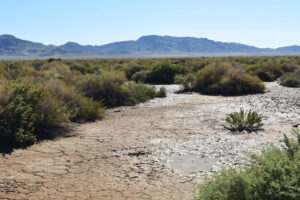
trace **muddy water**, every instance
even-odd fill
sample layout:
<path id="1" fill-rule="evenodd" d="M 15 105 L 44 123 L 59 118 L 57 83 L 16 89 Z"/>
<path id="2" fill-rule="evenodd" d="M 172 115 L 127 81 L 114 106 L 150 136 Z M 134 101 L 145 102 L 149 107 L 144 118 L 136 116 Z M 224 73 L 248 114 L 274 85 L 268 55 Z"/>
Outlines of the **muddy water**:
<path id="1" fill-rule="evenodd" d="M 197 185 L 220 169 L 232 166 L 239 167 L 249 163 L 244 159 L 248 152 L 258 152 L 267 147 L 270 143 L 279 144 L 283 137 L 283 133 L 288 133 L 292 127 L 300 123 L 300 89 L 282 87 L 275 83 L 267 83 L 268 93 L 235 97 L 210 96 L 195 94 L 177 94 L 173 93 L 180 87 L 175 85 L 167 86 L 168 98 L 155 99 L 133 107 L 123 107 L 109 110 L 106 118 L 100 121 L 78 125 L 74 125 L 74 136 L 40 143 L 23 150 L 17 150 L 10 154 L 0 157 L 0 199 L 154 199 L 191 199 L 197 190 Z M 264 130 L 254 134 L 232 134 L 223 128 L 225 115 L 241 108 L 256 110 L 264 115 Z"/>

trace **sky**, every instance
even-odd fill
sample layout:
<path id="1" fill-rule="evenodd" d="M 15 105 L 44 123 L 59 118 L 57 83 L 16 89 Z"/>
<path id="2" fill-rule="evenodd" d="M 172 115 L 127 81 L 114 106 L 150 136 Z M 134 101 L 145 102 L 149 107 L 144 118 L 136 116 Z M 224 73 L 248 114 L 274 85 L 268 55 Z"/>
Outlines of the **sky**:
<path id="1" fill-rule="evenodd" d="M 60 45 L 70 41 L 82 44 L 99 45 L 117 41 L 135 40 L 144 35 L 156 35 L 187 36 L 212 39 L 217 41 L 242 43 L 259 47 L 276 47 L 292 45 L 300 45 L 300 0 L 295 0 L 0 0 L 0 34 L 10 34 L 22 39 L 49 44 Z"/>

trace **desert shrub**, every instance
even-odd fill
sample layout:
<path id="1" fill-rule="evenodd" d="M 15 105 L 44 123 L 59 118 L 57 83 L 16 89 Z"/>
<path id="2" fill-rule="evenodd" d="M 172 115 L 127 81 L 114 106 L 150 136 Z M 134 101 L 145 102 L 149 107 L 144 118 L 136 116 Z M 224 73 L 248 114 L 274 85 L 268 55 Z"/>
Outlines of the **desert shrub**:
<path id="1" fill-rule="evenodd" d="M 180 66 L 175 65 L 175 66 L 168 63 L 162 63 L 154 66 L 151 70 L 147 79 L 147 82 L 151 83 L 160 84 L 172 84 L 174 80 L 174 76 L 177 74 L 185 74 L 188 72 L 187 68 Z"/>
<path id="2" fill-rule="evenodd" d="M 86 66 L 78 65 L 80 64 L 71 63 L 70 68 L 72 70 L 80 72 L 82 74 L 86 74 L 88 70 Z"/>
<path id="3" fill-rule="evenodd" d="M 59 58 L 50 58 L 46 61 L 48 62 L 51 63 L 49 62 L 61 61 L 61 59 Z"/>
<path id="4" fill-rule="evenodd" d="M 139 83 L 133 82 L 129 82 L 127 85 L 130 91 L 130 95 L 131 97 L 132 98 L 128 99 L 127 104 L 135 104 L 140 102 L 144 102 L 155 97 L 155 88 L 154 86 L 150 86 L 140 82 Z"/>
<path id="5" fill-rule="evenodd" d="M 208 61 L 195 61 L 191 63 L 192 66 L 191 67 L 192 71 L 196 72 L 202 69 L 207 65 L 208 65 Z"/>
<path id="6" fill-rule="evenodd" d="M 300 87 L 300 69 L 299 69 L 294 72 L 288 73 L 284 75 L 280 78 L 280 84 L 284 86 L 291 87 Z"/>
<path id="7" fill-rule="evenodd" d="M 203 200 L 257 200 L 266 199 L 279 200 L 283 199 L 290 200 L 296 200 L 300 199 L 300 150 L 299 152 L 300 144 L 300 135 L 299 130 L 293 130 L 297 136 L 297 142 L 286 137 L 285 138 L 285 148 L 279 148 L 272 146 L 265 150 L 259 155 L 252 155 L 249 167 L 245 167 L 240 170 L 232 168 L 223 170 L 215 175 L 213 179 L 204 184 L 199 186 L 199 193 L 196 199 Z"/>
<path id="8" fill-rule="evenodd" d="M 138 72 L 137 72 L 134 74 L 133 74 L 131 79 L 136 82 L 144 82 L 144 83 L 148 81 L 150 74 L 150 70 L 142 70 Z"/>
<path id="9" fill-rule="evenodd" d="M 66 112 L 68 116 L 68 118 L 72 121 L 93 121 L 97 119 L 102 119 L 104 115 L 104 109 L 101 103 L 93 101 L 92 99 L 89 99 L 83 96 L 83 93 L 77 90 L 74 86 L 70 85 L 68 86 L 61 80 L 54 80 L 56 79 L 47 82 L 47 89 L 52 92 L 55 96 L 60 102 L 60 106 L 66 108 Z"/>
<path id="10" fill-rule="evenodd" d="M 128 80 L 132 79 L 132 76 L 136 73 L 146 69 L 144 66 L 133 65 L 135 66 L 131 66 L 124 68 L 125 73 Z"/>
<path id="11" fill-rule="evenodd" d="M 63 108 L 59 108 L 55 103 L 54 99 L 52 99 L 42 86 L 38 85 L 33 85 L 29 83 L 17 83 L 11 88 L 12 92 L 11 92 L 7 102 L 1 105 L 0 106 L 0 140 L 1 145 L 10 146 L 25 146 L 33 144 L 38 138 L 43 136 L 43 131 L 54 127 L 63 122 L 67 121 L 67 119 Z"/>
<path id="12" fill-rule="evenodd" d="M 300 87 L 300 78 L 294 77 L 286 77 L 281 83 L 281 85 L 289 87 Z"/>
<path id="13" fill-rule="evenodd" d="M 83 99 L 79 107 L 75 117 L 73 119 L 77 121 L 83 122 L 88 121 L 93 121 L 101 119 L 103 119 L 105 114 L 105 110 L 101 104 L 100 102 L 96 102 L 90 99 Z"/>
<path id="14" fill-rule="evenodd" d="M 64 81 L 56 79 L 54 79 L 47 81 L 46 84 L 45 84 L 47 88 L 53 95 L 57 96 L 56 97 L 60 102 L 61 106 L 64 106 L 68 115 L 71 120 L 76 117 L 79 107 L 82 101 L 82 93 L 75 88 L 74 86 L 70 85 L 68 86 Z"/>
<path id="15" fill-rule="evenodd" d="M 281 76 L 284 72 L 282 67 L 279 63 L 272 61 L 267 61 L 269 62 L 256 63 L 258 64 L 248 66 L 246 69 L 246 71 L 253 75 L 254 75 L 258 76 L 262 81 L 270 82 L 268 81 L 274 81 Z"/>
<path id="16" fill-rule="evenodd" d="M 213 65 L 209 65 L 202 69 L 197 72 L 195 80 L 195 90 L 201 92 L 211 94 L 221 94 L 221 86 L 220 82 L 222 78 L 226 76 L 226 72 L 230 70 L 232 66 L 228 64 L 215 64 Z"/>
<path id="17" fill-rule="evenodd" d="M 292 59 L 288 58 L 281 58 L 283 59 L 279 61 L 280 63 L 281 69 L 283 73 L 286 73 L 293 72 L 298 69 L 299 69 L 300 66 Z"/>
<path id="18" fill-rule="evenodd" d="M 250 66 L 246 68 L 246 72 L 250 73 L 250 74 L 258 77 L 263 81 L 269 82 L 272 81 L 276 80 L 276 77 L 271 72 L 267 71 L 263 68 L 259 66 Z"/>
<path id="19" fill-rule="evenodd" d="M 56 73 L 58 78 L 65 81 L 69 83 L 74 81 L 75 77 L 74 73 L 72 71 L 69 66 L 61 63 L 59 64 L 57 64 L 51 67 L 50 71 L 51 71 L 55 73 Z"/>
<path id="20" fill-rule="evenodd" d="M 142 83 L 128 82 L 130 83 L 125 84 L 125 78 L 124 73 L 118 72 L 103 72 L 97 75 L 88 74 L 83 77 L 82 80 L 78 81 L 78 84 L 85 96 L 92 98 L 97 101 L 101 101 L 105 106 L 109 107 L 129 105 L 133 105 L 137 103 L 147 101 L 145 100 L 151 99 L 155 97 L 155 90 L 154 86 L 150 86 Z"/>
<path id="21" fill-rule="evenodd" d="M 230 125 L 225 127 L 228 129 L 234 131 L 240 131 L 240 132 L 245 130 L 249 132 L 257 131 L 258 130 L 263 126 L 262 119 L 263 116 L 252 110 L 246 111 L 242 109 L 241 108 L 239 112 L 234 112 L 227 115 L 225 121 Z"/>
<path id="22" fill-rule="evenodd" d="M 43 66 L 45 61 L 41 60 L 33 60 L 31 64 L 30 62 L 30 67 L 34 68 L 36 70 L 41 70 L 42 66 Z"/>
<path id="23" fill-rule="evenodd" d="M 226 95 L 248 94 L 260 93 L 264 91 L 265 87 L 263 82 L 262 82 L 256 77 L 250 76 L 252 75 L 247 74 L 241 70 L 233 69 L 232 69 L 227 72 L 226 76 L 223 77 L 220 82 L 221 88 L 221 94 Z"/>
<path id="24" fill-rule="evenodd" d="M 130 90 L 123 85 L 126 79 L 124 73 L 118 72 L 114 72 L 106 71 L 108 72 L 103 72 L 99 75 L 95 74 L 86 74 L 82 79 L 78 81 L 78 87 L 80 87 L 82 91 L 87 97 L 92 98 L 97 101 L 101 101 L 104 105 L 109 107 L 126 105 L 125 104 L 130 95 Z"/>
<path id="25" fill-rule="evenodd" d="M 12 83 L 9 81 L 5 79 L 0 80 L 0 105 L 3 106 L 7 104 L 9 100 L 9 98 L 12 92 L 13 92 L 12 89 Z"/>
<path id="26" fill-rule="evenodd" d="M 52 138 L 53 136 L 53 132 L 47 130 L 54 130 L 54 131 L 62 124 L 60 123 L 69 122 L 69 116 L 67 112 L 67 108 L 63 105 L 61 101 L 57 99 L 55 95 L 51 94 L 46 88 L 45 90 L 45 94 L 43 99 L 44 100 L 34 106 L 35 108 L 35 112 L 38 116 L 37 120 L 35 124 L 35 135 L 36 133 L 38 139 Z"/>
<path id="27" fill-rule="evenodd" d="M 174 83 L 177 84 L 183 85 L 182 86 L 182 90 L 185 91 L 192 91 L 194 82 L 195 80 L 195 74 L 191 73 L 189 73 L 185 75 L 175 75 L 174 79 Z"/>
<path id="28" fill-rule="evenodd" d="M 268 82 L 274 81 L 276 80 L 276 76 L 270 72 L 269 71 L 265 71 L 263 68 L 259 68 L 255 74 L 256 75 L 263 81 Z"/>
<path id="29" fill-rule="evenodd" d="M 155 93 L 155 97 L 162 98 L 166 97 L 167 95 L 166 88 L 164 87 L 160 87 L 160 89 Z"/>
<path id="30" fill-rule="evenodd" d="M 194 89 L 199 92 L 209 94 L 235 95 L 248 94 L 259 93 L 264 91 L 265 87 L 263 83 L 256 77 L 251 76 L 240 69 L 232 67 L 230 64 L 224 63 L 216 63 L 207 66 L 201 70 L 198 71 L 195 80 L 195 84 Z"/>
<path id="31" fill-rule="evenodd" d="M 82 60 L 78 61 L 75 61 L 77 62 L 72 61 L 68 61 L 65 63 L 69 65 L 71 70 L 80 72 L 81 74 L 85 74 L 89 73 L 90 74 L 97 73 L 99 70 L 99 66 L 98 66 L 91 62 L 87 62 L 86 60 Z"/>

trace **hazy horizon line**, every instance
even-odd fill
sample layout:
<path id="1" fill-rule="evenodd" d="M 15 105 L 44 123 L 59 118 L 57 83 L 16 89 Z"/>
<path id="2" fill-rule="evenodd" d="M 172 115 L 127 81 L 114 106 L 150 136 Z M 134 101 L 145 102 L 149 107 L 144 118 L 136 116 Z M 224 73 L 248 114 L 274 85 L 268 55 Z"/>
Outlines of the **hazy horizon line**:
<path id="1" fill-rule="evenodd" d="M 136 41 L 140 38 L 146 36 L 153 36 L 168 37 L 185 38 L 189 38 L 206 39 L 211 40 L 216 42 L 229 43 L 234 43 L 241 44 L 254 47 L 265 49 L 275 49 L 283 47 L 294 46 L 300 46 L 300 44 L 289 44 L 281 46 L 271 47 L 266 47 L 257 45 L 249 44 L 241 42 L 233 41 L 225 41 L 221 40 L 213 39 L 209 37 L 197 36 L 182 36 L 166 34 L 146 34 L 136 37 L 136 39 L 132 39 L 116 40 L 108 42 L 102 43 L 97 43 L 99 44 L 93 43 L 82 43 L 75 41 L 71 41 L 71 40 L 64 42 L 61 44 L 57 44 L 40 41 L 36 41 L 32 39 L 27 39 L 20 36 L 17 36 L 13 34 L 7 33 L 2 33 L 0 36 L 3 35 L 10 35 L 22 40 L 28 41 L 36 43 L 40 43 L 46 45 L 61 46 L 70 42 L 76 43 L 82 46 L 100 46 L 109 44 L 113 43 L 129 41 Z"/>

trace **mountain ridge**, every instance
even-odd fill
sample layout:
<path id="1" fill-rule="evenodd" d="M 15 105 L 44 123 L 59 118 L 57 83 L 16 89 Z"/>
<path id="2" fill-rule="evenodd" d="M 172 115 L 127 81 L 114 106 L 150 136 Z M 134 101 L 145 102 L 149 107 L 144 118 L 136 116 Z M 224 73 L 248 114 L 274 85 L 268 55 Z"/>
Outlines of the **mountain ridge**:
<path id="1" fill-rule="evenodd" d="M 195 56 L 219 56 L 242 55 L 246 56 L 259 55 L 300 55 L 300 46 L 295 45 L 276 48 L 260 48 L 253 46 L 232 42 L 223 42 L 211 40 L 207 38 L 185 37 L 164 36 L 152 35 L 142 36 L 136 40 L 120 41 L 102 45 L 81 45 L 75 42 L 68 42 L 62 45 L 57 46 L 53 45 L 43 45 L 45 44 L 20 39 L 8 34 L 0 35 L 0 59 L 11 58 L 17 58 L 24 59 L 58 57 L 65 58 L 69 58 L 116 57 L 150 57 Z"/>

